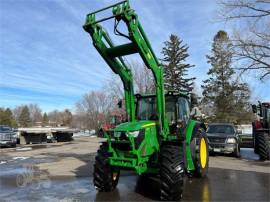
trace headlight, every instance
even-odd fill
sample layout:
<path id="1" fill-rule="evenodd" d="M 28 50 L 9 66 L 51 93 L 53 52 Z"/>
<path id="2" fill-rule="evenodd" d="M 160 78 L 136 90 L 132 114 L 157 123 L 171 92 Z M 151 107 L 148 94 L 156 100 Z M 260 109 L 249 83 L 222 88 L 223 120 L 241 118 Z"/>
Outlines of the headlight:
<path id="1" fill-rule="evenodd" d="M 136 138 L 139 134 L 141 132 L 139 131 L 131 131 L 133 132 L 129 132 L 129 136 L 130 135 Z"/>
<path id="2" fill-rule="evenodd" d="M 228 138 L 226 142 L 229 143 L 233 144 L 236 143 L 236 139 L 234 138 Z"/>
<path id="3" fill-rule="evenodd" d="M 135 147 L 137 150 L 143 141 L 145 137 L 145 129 L 141 129 L 140 131 L 135 131 L 138 132 L 137 139 L 136 137 L 135 143 Z"/>

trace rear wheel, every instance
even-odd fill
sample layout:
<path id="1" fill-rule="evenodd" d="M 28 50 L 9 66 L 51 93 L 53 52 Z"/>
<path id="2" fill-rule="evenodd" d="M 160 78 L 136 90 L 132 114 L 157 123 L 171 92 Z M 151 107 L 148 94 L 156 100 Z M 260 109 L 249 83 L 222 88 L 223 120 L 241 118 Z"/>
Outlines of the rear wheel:
<path id="1" fill-rule="evenodd" d="M 193 152 L 192 153 L 193 161 L 195 168 L 195 169 L 192 174 L 196 177 L 200 177 L 198 178 L 204 177 L 206 176 L 208 172 L 209 160 L 209 149 L 208 142 L 205 131 L 203 128 L 199 128 L 193 136 L 191 142 Z"/>
<path id="2" fill-rule="evenodd" d="M 118 183 L 120 172 L 118 171 L 109 164 L 109 158 L 108 147 L 107 143 L 103 143 L 97 153 L 97 155 L 95 159 L 94 170 L 94 175 L 93 173 L 94 179 L 94 185 L 98 191 L 103 192 L 109 192 L 114 190 Z"/>
<path id="3" fill-rule="evenodd" d="M 180 200 L 182 196 L 184 181 L 184 161 L 182 148 L 179 146 L 168 145 L 164 145 L 161 149 L 160 154 L 160 174 L 161 188 L 160 186 L 161 191 L 160 196 L 161 200 L 169 201 Z"/>
<path id="4" fill-rule="evenodd" d="M 269 158 L 270 152 L 269 148 L 269 144 L 268 144 L 266 136 L 268 134 L 262 133 L 257 133 L 257 141 L 258 151 L 258 155 L 259 155 L 261 160 L 268 160 Z"/>

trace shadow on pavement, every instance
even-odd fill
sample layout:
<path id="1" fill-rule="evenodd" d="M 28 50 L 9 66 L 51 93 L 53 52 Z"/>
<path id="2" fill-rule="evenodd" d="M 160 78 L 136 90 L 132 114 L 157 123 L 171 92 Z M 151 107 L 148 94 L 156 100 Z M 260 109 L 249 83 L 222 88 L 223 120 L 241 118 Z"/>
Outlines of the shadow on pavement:
<path id="1" fill-rule="evenodd" d="M 147 198 L 149 198 L 153 200 L 159 200 L 160 185 L 158 177 L 146 176 L 142 175 L 137 178 L 137 182 L 135 188 L 135 192 L 142 195 Z"/>

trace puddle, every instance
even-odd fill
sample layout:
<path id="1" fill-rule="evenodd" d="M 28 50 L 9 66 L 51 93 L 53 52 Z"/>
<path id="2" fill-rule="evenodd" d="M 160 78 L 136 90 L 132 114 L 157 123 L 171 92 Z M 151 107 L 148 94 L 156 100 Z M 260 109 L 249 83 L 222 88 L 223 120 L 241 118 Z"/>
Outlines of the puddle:
<path id="1" fill-rule="evenodd" d="M 11 201 L 18 201 L 18 197 L 22 201 L 145 201 L 158 200 L 159 186 L 159 181 L 153 177 L 147 178 L 141 180 L 138 176 L 123 172 L 117 187 L 113 192 L 98 193 L 95 189 L 92 182 L 93 178 L 85 177 L 67 177 L 65 176 L 56 178 L 49 176 L 48 181 L 34 180 L 30 182 L 24 187 L 20 187 L 16 185 L 16 179 L 11 177 L 0 178 L 0 182 L 5 182 L 1 188 L 0 198 L 5 198 Z M 185 180 L 185 185 L 182 201 L 269 201 L 268 194 L 269 183 L 267 177 L 268 175 L 260 173 L 218 169 L 211 168 L 207 177 L 203 179 L 193 178 Z M 242 191 L 234 191 L 239 189 L 240 186 Z M 224 186 L 224 184 L 230 184 L 230 186 Z M 15 186 L 17 188 L 11 188 Z"/>
<path id="2" fill-rule="evenodd" d="M 0 161 L 0 165 L 3 164 L 7 163 L 7 161 Z"/>
<path id="3" fill-rule="evenodd" d="M 20 147 L 15 149 L 17 150 L 15 151 L 28 151 L 32 150 L 32 147 Z"/>
<path id="4" fill-rule="evenodd" d="M 240 151 L 241 159 L 243 159 L 245 161 L 252 161 L 256 160 L 255 161 L 259 160 L 259 156 L 258 155 L 254 153 L 254 149 L 252 148 L 241 148 Z"/>
<path id="5" fill-rule="evenodd" d="M 16 160 L 24 160 L 30 158 L 28 157 L 14 157 L 11 159 Z"/>

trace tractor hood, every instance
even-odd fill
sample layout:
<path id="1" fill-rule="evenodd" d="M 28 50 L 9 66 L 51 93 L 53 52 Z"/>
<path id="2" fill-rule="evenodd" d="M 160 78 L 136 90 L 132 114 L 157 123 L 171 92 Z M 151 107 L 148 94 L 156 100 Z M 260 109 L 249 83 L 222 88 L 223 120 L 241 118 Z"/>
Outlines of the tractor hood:
<path id="1" fill-rule="evenodd" d="M 134 122 L 129 122 L 123 123 L 117 126 L 113 129 L 110 131 L 135 131 L 145 128 L 157 125 L 157 122 L 155 121 L 136 121 Z"/>

